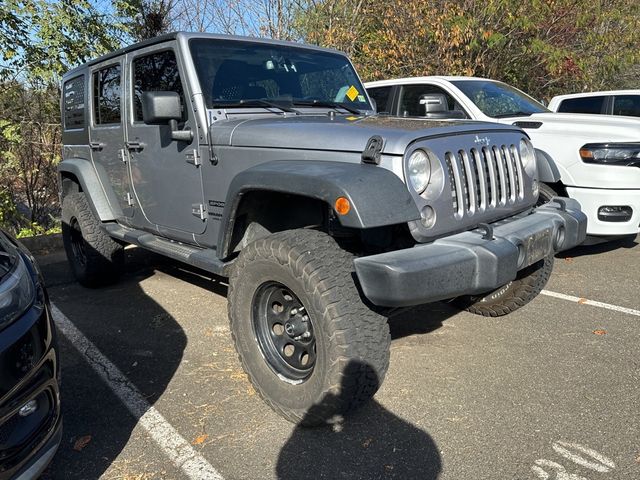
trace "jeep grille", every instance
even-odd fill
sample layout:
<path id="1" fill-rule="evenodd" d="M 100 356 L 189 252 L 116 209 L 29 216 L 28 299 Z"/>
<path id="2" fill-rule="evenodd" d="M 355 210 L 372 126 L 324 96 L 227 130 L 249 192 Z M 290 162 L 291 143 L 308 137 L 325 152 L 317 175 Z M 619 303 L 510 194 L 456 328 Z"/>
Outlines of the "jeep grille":
<path id="1" fill-rule="evenodd" d="M 522 164 L 516 145 L 504 145 L 499 146 L 476 148 L 454 152 L 449 151 L 445 152 L 445 160 L 448 172 L 452 203 L 455 217 L 459 219 L 492 209 L 513 205 L 523 200 L 525 195 Z"/>

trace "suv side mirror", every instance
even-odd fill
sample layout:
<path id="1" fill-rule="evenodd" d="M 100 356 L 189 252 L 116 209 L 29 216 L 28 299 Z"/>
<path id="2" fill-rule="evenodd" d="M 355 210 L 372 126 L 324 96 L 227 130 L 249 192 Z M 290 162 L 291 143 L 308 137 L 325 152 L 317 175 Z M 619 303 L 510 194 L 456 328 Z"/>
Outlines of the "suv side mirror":
<path id="1" fill-rule="evenodd" d="M 180 97 L 177 92 L 169 91 L 147 91 L 142 93 L 141 99 L 143 120 L 145 124 L 154 125 L 168 124 L 171 129 L 171 140 L 190 142 L 193 138 L 193 133 L 190 129 L 182 130 L 178 130 L 178 122 L 182 117 L 182 111 Z"/>
<path id="2" fill-rule="evenodd" d="M 445 95 L 440 93 L 436 93 L 432 94 L 425 94 L 421 96 L 419 100 L 419 104 L 424 106 L 425 115 L 432 113 L 439 113 L 448 111 L 448 104 L 447 99 Z"/>

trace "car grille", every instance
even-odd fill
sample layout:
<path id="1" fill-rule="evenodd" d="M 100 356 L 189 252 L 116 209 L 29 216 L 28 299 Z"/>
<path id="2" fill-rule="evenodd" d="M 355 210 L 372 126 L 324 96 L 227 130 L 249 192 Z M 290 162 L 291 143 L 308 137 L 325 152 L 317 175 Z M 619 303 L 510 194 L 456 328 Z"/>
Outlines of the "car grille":
<path id="1" fill-rule="evenodd" d="M 448 172 L 454 216 L 459 220 L 473 215 L 477 212 L 481 213 L 489 210 L 516 204 L 524 199 L 523 167 L 517 147 L 513 145 L 504 144 L 479 149 L 461 150 L 455 152 L 447 151 L 444 156 Z"/>

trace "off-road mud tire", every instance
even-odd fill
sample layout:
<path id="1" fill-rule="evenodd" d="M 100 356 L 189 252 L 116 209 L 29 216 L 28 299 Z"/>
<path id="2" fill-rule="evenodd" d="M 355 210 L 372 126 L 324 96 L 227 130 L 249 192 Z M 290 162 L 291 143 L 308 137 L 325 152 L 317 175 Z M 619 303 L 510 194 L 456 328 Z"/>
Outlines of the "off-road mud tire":
<path id="1" fill-rule="evenodd" d="M 105 285 L 115 282 L 122 273 L 124 264 L 124 247 L 109 236 L 100 228 L 101 223 L 94 215 L 83 192 L 70 193 L 63 199 L 62 210 L 62 231 L 64 247 L 73 273 L 80 284 L 89 287 L 96 287 Z"/>
<path id="2" fill-rule="evenodd" d="M 353 263 L 353 256 L 340 248 L 330 236 L 314 230 L 301 229 L 279 232 L 254 242 L 242 250 L 232 269 L 229 281 L 228 308 L 232 335 L 240 361 L 254 388 L 270 407 L 289 421 L 305 426 L 312 426 L 332 421 L 364 404 L 375 394 L 382 382 L 388 367 L 389 359 L 390 337 L 387 319 L 369 308 L 362 300 L 356 284 Z M 254 301 L 259 290 L 267 282 L 278 282 L 298 297 L 308 313 L 313 326 L 316 356 L 313 370 L 306 379 L 295 382 L 278 375 L 269 363 L 256 337 Z"/>
<path id="3" fill-rule="evenodd" d="M 472 313 L 488 317 L 498 317 L 506 315 L 524 306 L 534 299 L 542 290 L 547 283 L 553 269 L 554 257 L 549 256 L 520 271 L 516 279 L 489 293 L 478 296 L 464 296 L 456 298 L 453 302 L 459 307 Z"/>

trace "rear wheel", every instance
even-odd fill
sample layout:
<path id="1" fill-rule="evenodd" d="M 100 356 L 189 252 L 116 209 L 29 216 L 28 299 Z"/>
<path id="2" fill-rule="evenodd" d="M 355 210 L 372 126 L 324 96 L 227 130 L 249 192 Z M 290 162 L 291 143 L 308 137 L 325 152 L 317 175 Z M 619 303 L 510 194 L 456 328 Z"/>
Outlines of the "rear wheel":
<path id="1" fill-rule="evenodd" d="M 123 269 L 124 261 L 124 251 L 123 246 L 111 238 L 100 228 L 101 223 L 94 215 L 83 192 L 77 192 L 65 196 L 62 206 L 62 229 L 63 241 L 69 263 L 78 282 L 85 286 L 94 287 L 111 283 L 117 280 Z"/>
<path id="2" fill-rule="evenodd" d="M 518 272 L 516 279 L 495 290 L 485 294 L 476 296 L 469 295 L 456 298 L 453 302 L 459 307 L 472 313 L 488 317 L 497 317 L 506 315 L 526 305 L 538 295 L 547 283 L 553 269 L 554 257 L 551 255 Z"/>
<path id="3" fill-rule="evenodd" d="M 256 241 L 242 250 L 234 266 L 229 281 L 228 305 L 232 336 L 243 367 L 256 390 L 273 409 L 288 420 L 308 426 L 330 421 L 334 416 L 354 410 L 373 396 L 382 382 L 388 366 L 390 339 L 387 319 L 364 305 L 354 280 L 353 257 L 339 247 L 330 236 L 314 230 L 293 230 L 278 233 Z"/>

